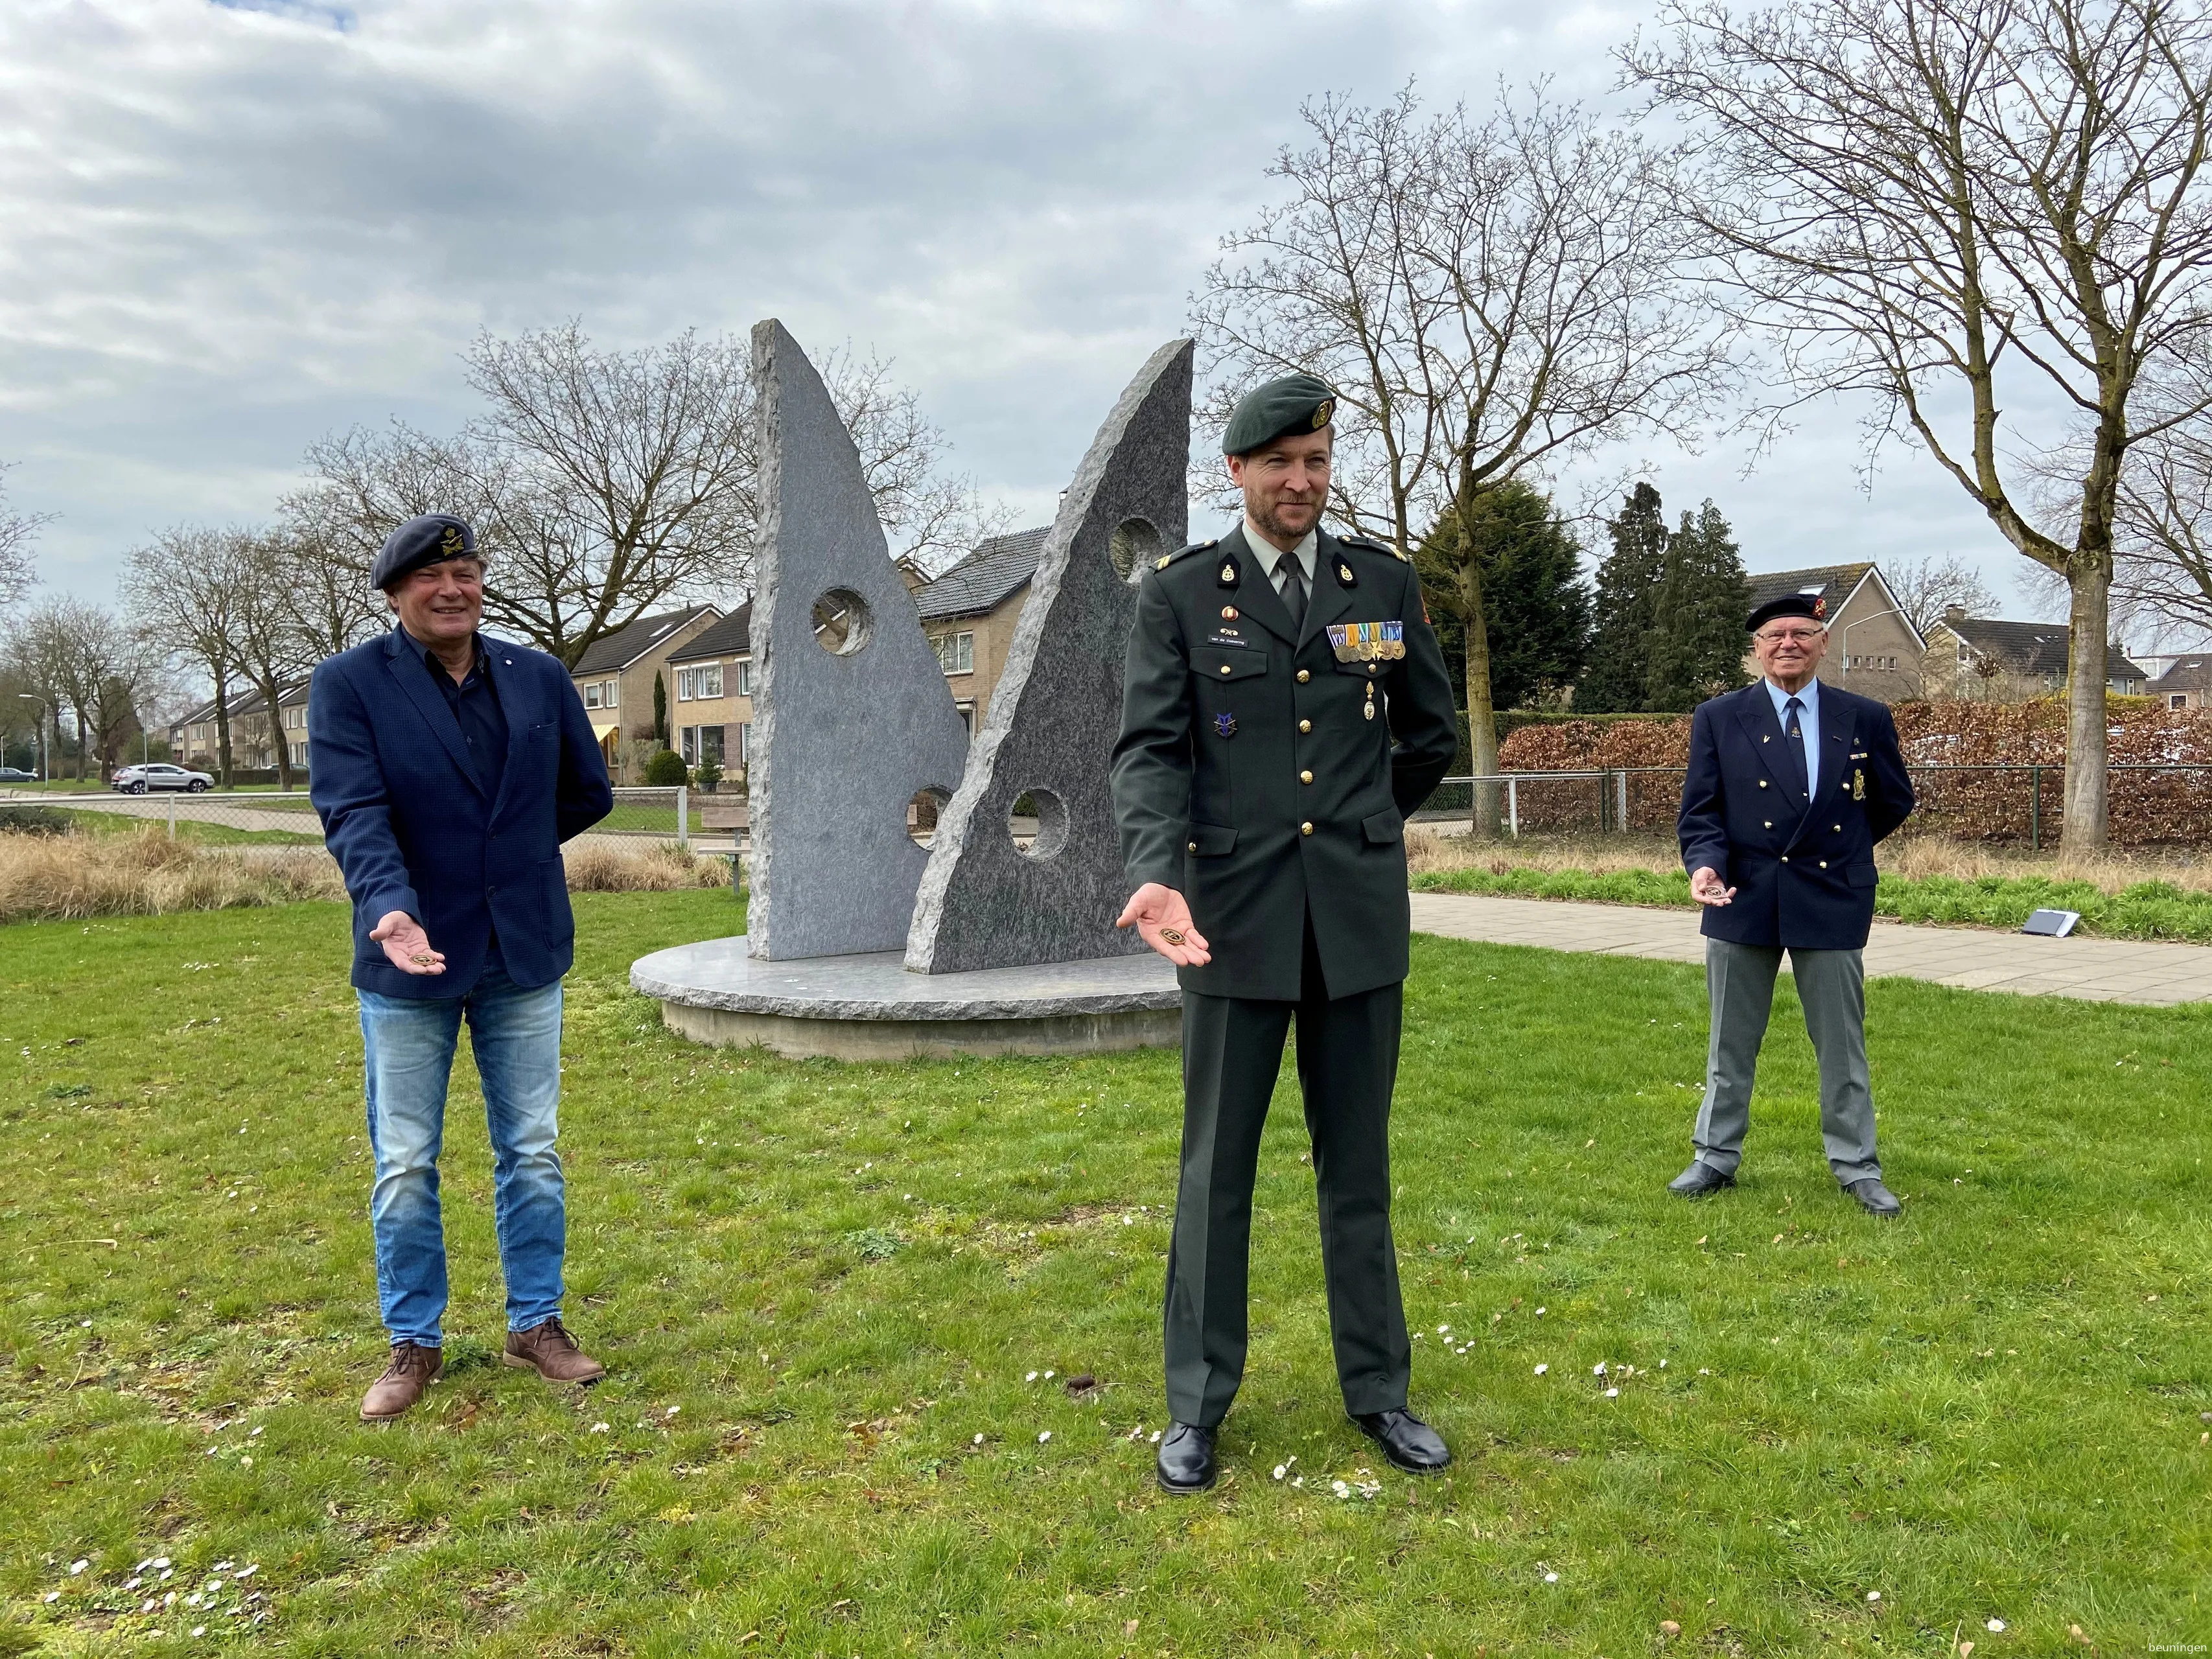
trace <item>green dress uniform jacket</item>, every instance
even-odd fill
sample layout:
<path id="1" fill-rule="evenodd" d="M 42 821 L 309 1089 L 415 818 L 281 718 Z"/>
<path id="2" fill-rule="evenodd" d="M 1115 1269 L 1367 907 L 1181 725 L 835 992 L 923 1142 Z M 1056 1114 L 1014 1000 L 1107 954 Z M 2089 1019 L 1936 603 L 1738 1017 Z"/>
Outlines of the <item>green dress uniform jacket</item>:
<path id="1" fill-rule="evenodd" d="M 1111 767 L 1126 869 L 1133 887 L 1154 881 L 1182 892 L 1212 961 L 1178 970 L 1184 991 L 1217 997 L 1298 1000 L 1308 915 L 1331 999 L 1404 980 L 1408 971 L 1409 915 L 1402 824 L 1446 773 L 1458 749 L 1449 681 L 1410 562 L 1378 543 L 1319 532 L 1312 587 L 1302 627 L 1295 628 L 1270 579 L 1276 550 L 1249 546 L 1242 525 L 1220 540 L 1167 556 L 1144 577 L 1127 658 L 1123 725 Z"/>

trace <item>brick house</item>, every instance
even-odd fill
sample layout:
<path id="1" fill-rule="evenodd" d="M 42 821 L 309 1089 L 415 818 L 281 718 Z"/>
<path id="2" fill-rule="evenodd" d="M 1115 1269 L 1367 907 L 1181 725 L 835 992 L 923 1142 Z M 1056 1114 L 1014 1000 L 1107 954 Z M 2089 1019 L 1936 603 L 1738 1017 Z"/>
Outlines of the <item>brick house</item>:
<path id="1" fill-rule="evenodd" d="M 271 726 L 260 691 L 249 687 L 238 690 L 230 701 L 231 739 L 234 767 L 252 769 L 273 769 L 277 766 Z M 219 762 L 220 744 L 214 701 L 210 700 L 193 708 L 167 726 L 170 757 L 174 763 L 195 769 L 213 770 Z M 310 763 L 307 725 L 310 680 L 303 678 L 280 686 L 278 716 L 273 732 L 280 733 L 294 769 L 304 772 Z"/>
<path id="2" fill-rule="evenodd" d="M 659 677 L 668 689 L 668 719 L 672 729 L 677 725 L 677 707 L 668 659 L 722 617 L 722 611 L 714 605 L 702 605 L 643 617 L 592 642 L 570 671 L 613 778 L 617 783 L 632 781 L 627 772 L 641 769 L 642 759 L 633 768 L 631 745 L 648 744 L 653 735 L 653 684 Z"/>
<path id="3" fill-rule="evenodd" d="M 1796 592 L 1825 601 L 1825 618 L 1832 642 L 1818 672 L 1820 681 L 1892 704 L 1922 696 L 1922 665 L 1927 645 L 1902 610 L 1875 564 L 1863 562 L 1753 574 L 1747 578 L 1753 608 Z M 1747 652 L 1745 669 L 1747 681 L 1758 677 L 1757 666 Z"/>
<path id="4" fill-rule="evenodd" d="M 1924 674 L 1929 697 L 2015 703 L 2060 692 L 2068 681 L 2069 629 L 2066 623 L 2037 623 L 1972 617 L 1954 606 L 1929 632 Z M 2108 647 L 2107 689 L 2118 695 L 2142 695 L 2149 684 L 2149 675 L 2125 656 L 2123 646 L 2116 641 Z"/>
<path id="5" fill-rule="evenodd" d="M 747 600 L 668 654 L 671 678 L 669 717 L 674 744 L 688 768 L 710 757 L 730 775 L 750 762 L 754 663 L 749 641 L 752 601 Z"/>
<path id="6" fill-rule="evenodd" d="M 938 655 L 970 737 L 978 730 L 1004 667 L 1012 639 L 1048 534 L 1048 527 L 1038 527 L 987 539 L 944 574 L 915 587 L 913 594 L 924 629 Z"/>
<path id="7" fill-rule="evenodd" d="M 2171 709 L 2212 708 L 2212 655 L 2193 654 L 2179 657 L 2147 686 L 2147 694 L 2157 697 L 2164 708 Z"/>

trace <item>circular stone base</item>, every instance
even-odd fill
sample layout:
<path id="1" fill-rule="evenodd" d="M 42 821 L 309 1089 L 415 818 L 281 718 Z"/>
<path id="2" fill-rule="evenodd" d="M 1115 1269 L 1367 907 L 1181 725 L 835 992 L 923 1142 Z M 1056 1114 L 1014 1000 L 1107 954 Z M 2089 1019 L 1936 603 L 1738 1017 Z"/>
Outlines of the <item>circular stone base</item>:
<path id="1" fill-rule="evenodd" d="M 878 1060 L 955 1054 L 1055 1054 L 1101 1052 L 1180 1043 L 1182 999 L 1172 965 L 1155 954 L 936 975 L 908 973 L 898 951 L 763 963 L 750 957 L 743 935 L 659 951 L 633 963 L 632 988 L 662 1002 L 665 1024 L 690 1039 L 719 1046 L 762 1045 L 786 1057 Z"/>

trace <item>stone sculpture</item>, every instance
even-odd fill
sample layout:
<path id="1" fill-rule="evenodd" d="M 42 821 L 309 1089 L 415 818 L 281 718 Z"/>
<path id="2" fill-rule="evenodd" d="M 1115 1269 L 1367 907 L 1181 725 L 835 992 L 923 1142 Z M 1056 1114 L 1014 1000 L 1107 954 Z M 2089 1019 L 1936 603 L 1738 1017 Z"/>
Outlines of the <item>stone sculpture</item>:
<path id="1" fill-rule="evenodd" d="M 894 564 L 853 441 L 817 373 L 781 323 L 770 319 L 752 330 L 759 428 L 760 526 L 752 635 L 757 668 L 753 703 L 757 764 L 750 780 L 753 896 L 747 928 L 750 956 L 779 960 L 897 950 L 905 944 L 927 855 L 908 833 L 908 804 L 923 790 L 948 797 L 961 781 L 968 741 L 965 728 L 909 592 Z"/>
<path id="2" fill-rule="evenodd" d="M 1109 759 L 1120 727 L 1124 646 L 1135 613 L 1135 582 L 1148 562 L 1184 544 L 1194 345 L 1178 339 L 1158 349 L 1123 393 L 1079 468 L 1047 541 L 999 682 L 957 793 L 940 815 L 905 943 L 908 970 L 942 973 L 1110 957 L 1146 950 L 1134 933 L 1112 925 L 1127 896 L 1109 785 Z M 1037 834 L 1027 851 L 1017 847 L 1008 825 L 1014 805 L 1025 794 L 1036 805 Z"/>

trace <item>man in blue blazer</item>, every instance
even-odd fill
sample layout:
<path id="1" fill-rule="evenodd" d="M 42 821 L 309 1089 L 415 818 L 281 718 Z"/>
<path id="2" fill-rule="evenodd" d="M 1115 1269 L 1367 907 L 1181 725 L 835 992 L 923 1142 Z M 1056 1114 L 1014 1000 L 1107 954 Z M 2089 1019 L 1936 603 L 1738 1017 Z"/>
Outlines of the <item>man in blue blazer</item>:
<path id="1" fill-rule="evenodd" d="M 561 1322 L 566 1200 L 556 1138 L 562 976 L 572 963 L 574 933 L 560 845 L 607 814 L 612 799 L 601 754 L 565 667 L 551 656 L 479 634 L 484 574 L 471 527 L 451 514 L 428 514 L 403 524 L 386 542 L 371 574 L 398 617 L 391 633 L 322 662 L 310 693 L 311 793 L 355 906 L 352 981 L 362 1007 L 369 1139 L 375 1168 L 371 1207 L 381 1315 L 392 1343 L 389 1365 L 363 1398 L 362 1419 L 386 1422 L 411 1407 L 440 1371 L 447 1283 L 437 1169 L 451 1065 L 464 1018 L 483 1087 L 495 1166 L 495 1218 L 507 1295 L 505 1362 L 561 1382 L 591 1383 L 605 1375 Z"/>
<path id="2" fill-rule="evenodd" d="M 1914 801 L 1889 708 L 1881 702 L 1820 684 L 1815 675 L 1828 643 L 1821 600 L 1794 593 L 1758 608 L 1747 620 L 1761 680 L 1707 702 L 1696 709 L 1678 830 L 1684 862 L 1704 915 L 1711 1024 L 1706 1089 L 1693 1133 L 1696 1158 L 1669 1190 L 1693 1199 L 1735 1184 L 1758 1056 L 1769 1019 L 1775 977 L 1787 950 L 1819 1065 L 1823 1136 L 1831 1168 L 1841 1185 L 1872 1215 L 1893 1218 L 1902 1206 L 1881 1180 L 1863 1032 L 1863 951 L 1872 920 L 1877 875 L 1873 848 L 1907 818 Z"/>

